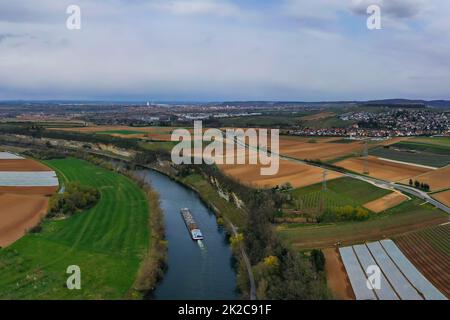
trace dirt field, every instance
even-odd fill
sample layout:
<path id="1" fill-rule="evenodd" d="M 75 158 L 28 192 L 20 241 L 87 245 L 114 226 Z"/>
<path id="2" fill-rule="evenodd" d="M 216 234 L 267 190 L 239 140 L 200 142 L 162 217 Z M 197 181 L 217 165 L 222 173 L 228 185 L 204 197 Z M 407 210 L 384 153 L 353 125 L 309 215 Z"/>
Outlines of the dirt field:
<path id="1" fill-rule="evenodd" d="M 355 300 L 355 297 L 345 269 L 338 252 L 336 248 L 328 248 L 323 250 L 324 256 L 325 254 L 326 264 L 327 284 L 335 299 L 342 300 Z"/>
<path id="2" fill-rule="evenodd" d="M 433 194 L 432 197 L 450 207 L 450 190 L 442 192 L 435 194 Z"/>
<path id="3" fill-rule="evenodd" d="M 33 171 L 51 171 L 49 168 L 36 161 L 35 161 L 28 159 L 21 159 L 19 160 L 0 160 L 0 171 L 16 171 L 20 172 Z"/>
<path id="4" fill-rule="evenodd" d="M 399 181 L 411 178 L 424 173 L 432 171 L 432 169 L 417 166 L 409 165 L 398 163 L 382 160 L 372 156 L 368 156 L 368 161 L 369 175 L 373 177 L 385 180 L 392 181 Z M 364 173 L 364 160 L 361 156 L 357 158 L 350 158 L 336 163 L 335 165 L 342 167 L 348 170 L 362 174 Z"/>
<path id="5" fill-rule="evenodd" d="M 328 160 L 354 153 L 361 153 L 363 149 L 363 144 L 358 141 L 346 143 L 334 143 L 331 141 L 338 140 L 337 138 L 302 138 L 281 136 L 280 139 L 280 154 L 303 160 L 304 159 L 309 159 L 314 160 L 318 159 L 323 160 Z"/>
<path id="6" fill-rule="evenodd" d="M 450 224 L 443 226 L 438 226 L 418 232 L 411 233 L 397 238 L 394 240 L 401 250 L 426 278 L 432 282 L 443 294 L 450 298 L 450 265 L 449 246 Z"/>
<path id="7" fill-rule="evenodd" d="M 5 193 L 10 193 L 24 195 L 51 195 L 57 191 L 59 187 L 10 187 L 0 186 L 0 194 Z"/>
<path id="8" fill-rule="evenodd" d="M 285 160 L 280 160 L 279 173 L 272 176 L 264 176 L 260 175 L 260 168 L 263 167 L 259 164 L 255 165 L 220 165 L 219 167 L 227 174 L 245 184 L 261 188 L 280 186 L 289 181 L 294 188 L 306 186 L 317 183 L 322 181 L 323 174 L 323 170 L 317 167 Z M 327 180 L 335 179 L 342 176 L 342 174 L 336 172 L 328 171 Z"/>
<path id="9" fill-rule="evenodd" d="M 396 206 L 400 204 L 408 199 L 408 197 L 398 192 L 393 192 L 379 199 L 364 204 L 364 207 L 376 213 L 382 212 L 386 210 Z"/>
<path id="10" fill-rule="evenodd" d="M 58 186 L 50 187 L 24 187 L 0 186 L 0 247 L 4 247 L 14 242 L 24 235 L 26 231 L 34 226 L 40 221 L 47 211 L 49 198 L 47 196 L 53 194 L 58 190 Z M 29 159 L 22 159 L 20 160 L 0 160 L 0 170 L 5 172 L 12 171 L 26 172 L 29 171 L 51 171 L 51 169 L 36 161 Z"/>
<path id="11" fill-rule="evenodd" d="M 417 180 L 422 183 L 426 183 L 430 185 L 431 190 L 434 191 L 442 190 L 450 188 L 450 165 L 445 167 L 444 167 L 437 170 L 433 170 L 428 172 L 424 174 L 414 176 L 412 180 Z M 404 180 L 400 182 L 407 184 L 409 181 Z"/>
<path id="12" fill-rule="evenodd" d="M 0 221 L 0 247 L 4 247 L 14 242 L 24 235 L 26 231 L 36 225 L 42 218 L 46 212 L 48 204 L 48 198 L 44 196 L 36 196 L 12 194 L 0 194 Z"/>

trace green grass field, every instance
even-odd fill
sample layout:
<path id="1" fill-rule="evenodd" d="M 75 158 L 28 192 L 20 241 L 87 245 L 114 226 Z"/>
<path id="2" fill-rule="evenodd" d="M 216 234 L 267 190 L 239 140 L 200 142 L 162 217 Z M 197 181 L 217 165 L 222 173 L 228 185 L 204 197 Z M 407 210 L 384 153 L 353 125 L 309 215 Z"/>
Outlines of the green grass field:
<path id="1" fill-rule="evenodd" d="M 359 206 L 382 197 L 392 192 L 391 191 L 375 187 L 371 184 L 358 180 L 346 177 L 332 180 L 327 182 L 327 191 L 322 191 L 322 185 L 321 183 L 290 191 L 293 201 L 285 208 L 303 210 L 319 208 L 320 205 L 325 209 L 344 206 L 346 205 Z"/>
<path id="2" fill-rule="evenodd" d="M 295 114 L 272 114 L 253 116 L 247 116 L 224 118 L 219 120 L 220 124 L 225 127 L 283 127 L 297 125 L 301 122 L 300 118 L 303 116 L 308 115 L 308 113 L 297 113 Z"/>
<path id="3" fill-rule="evenodd" d="M 421 151 L 438 154 L 443 155 L 450 155 L 450 147 L 449 145 L 432 143 L 427 142 L 427 143 L 420 142 L 406 141 L 402 141 L 392 145 L 395 147 L 402 148 L 400 149 L 414 150 Z"/>
<path id="4" fill-rule="evenodd" d="M 95 133 L 98 134 L 115 134 L 128 135 L 139 134 L 143 134 L 146 132 L 134 130 L 110 130 L 108 131 L 100 131 Z"/>
<path id="5" fill-rule="evenodd" d="M 340 139 L 336 140 L 330 141 L 330 143 L 345 144 L 350 143 L 354 143 L 355 141 L 356 140 L 348 139 Z"/>
<path id="6" fill-rule="evenodd" d="M 427 227 L 448 221 L 448 215 L 428 204 L 424 204 L 420 199 L 415 199 L 410 201 L 405 202 L 398 206 L 388 210 L 383 215 L 375 216 L 366 221 L 308 225 L 302 224 L 282 224 L 277 227 L 277 232 L 281 239 L 295 248 L 300 250 L 304 249 L 330 247 L 339 242 L 344 245 L 373 240 L 378 240 L 386 237 L 390 237 L 411 231 L 419 230 Z"/>
<path id="7" fill-rule="evenodd" d="M 0 299 L 120 299 L 127 295 L 135 280 L 141 261 L 149 246 L 148 203 L 145 194 L 136 184 L 126 177 L 77 159 L 52 160 L 45 163 L 57 171 L 61 181 L 78 181 L 83 184 L 96 187 L 101 193 L 101 199 L 94 207 L 64 220 L 43 222 L 43 229 L 40 233 L 27 235 L 9 247 L 0 250 Z M 78 265 L 81 269 L 81 290 L 68 290 L 65 285 L 68 276 L 65 271 L 69 265 Z"/>
<path id="8" fill-rule="evenodd" d="M 409 141 L 419 143 L 423 143 L 428 144 L 442 146 L 450 148 L 450 137 L 416 137 L 418 138 L 413 138 L 407 141 Z"/>
<path id="9" fill-rule="evenodd" d="M 396 150 L 392 148 L 376 148 L 372 150 L 371 149 L 370 154 L 379 157 L 400 161 L 412 163 L 429 166 L 436 167 L 442 167 L 450 164 L 450 155 L 439 154 L 422 151 L 417 151 L 413 152 L 406 150 Z"/>
<path id="10" fill-rule="evenodd" d="M 145 142 L 141 141 L 137 144 L 139 144 L 139 146 L 146 150 L 150 151 L 154 151 L 161 150 L 171 152 L 172 148 L 179 142 L 165 141 L 159 141 Z"/>
<path id="11" fill-rule="evenodd" d="M 305 127 L 316 129 L 320 129 L 338 127 L 346 127 L 352 124 L 354 122 L 349 121 L 345 121 L 340 119 L 336 116 L 335 116 L 323 119 L 310 120 L 302 121 L 301 124 L 304 128 Z"/>

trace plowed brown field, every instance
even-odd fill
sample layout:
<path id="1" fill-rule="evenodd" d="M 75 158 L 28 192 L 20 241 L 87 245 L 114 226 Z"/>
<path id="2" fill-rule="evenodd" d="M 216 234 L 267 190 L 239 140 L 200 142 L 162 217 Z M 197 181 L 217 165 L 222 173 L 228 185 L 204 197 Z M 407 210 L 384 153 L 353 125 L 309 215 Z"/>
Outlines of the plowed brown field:
<path id="1" fill-rule="evenodd" d="M 442 192 L 435 194 L 433 194 L 432 197 L 450 207 L 450 190 Z"/>
<path id="2" fill-rule="evenodd" d="M 302 160 L 307 159 L 314 160 L 318 159 L 323 160 L 328 160 L 340 157 L 345 155 L 354 153 L 357 154 L 362 152 L 363 148 L 363 143 L 358 141 L 346 143 L 333 143 L 332 140 L 338 140 L 338 138 L 306 138 L 288 137 L 282 136 L 280 139 L 280 154 Z"/>
<path id="3" fill-rule="evenodd" d="M 9 245 L 24 235 L 26 231 L 37 225 L 47 212 L 49 198 L 47 196 L 56 192 L 59 187 L 22 187 L 0 186 L 0 247 L 4 247 Z M 0 171 L 16 171 L 20 172 L 35 171 L 52 171 L 48 167 L 36 161 L 29 159 L 22 159 L 18 160 L 0 160 Z"/>
<path id="4" fill-rule="evenodd" d="M 58 190 L 58 187 L 22 187 L 0 186 L 0 194 L 3 193 L 9 193 L 25 195 L 50 195 L 54 193 Z"/>
<path id="5" fill-rule="evenodd" d="M 271 176 L 264 176 L 260 174 L 261 167 L 266 167 L 259 164 L 253 165 L 221 165 L 219 166 L 226 174 L 247 185 L 248 185 L 260 188 L 268 188 L 282 185 L 288 182 L 295 188 L 302 187 L 321 182 L 323 177 L 323 170 L 317 167 L 285 160 L 280 160 L 280 164 L 278 174 Z M 334 179 L 343 176 L 339 172 L 328 171 L 327 180 Z"/>
<path id="6" fill-rule="evenodd" d="M 364 203 L 364 207 L 376 213 L 382 212 L 386 210 L 396 206 L 400 204 L 408 199 L 408 197 L 398 192 L 393 192 L 383 197 L 365 204 Z"/>
<path id="7" fill-rule="evenodd" d="M 371 156 L 368 156 L 368 167 L 370 176 L 381 179 L 391 181 L 398 181 L 411 178 L 424 173 L 432 171 L 432 169 L 388 161 Z M 335 165 L 342 167 L 348 170 L 362 174 L 364 173 L 364 158 L 359 157 L 357 158 L 350 158 L 336 163 Z"/>
<path id="8" fill-rule="evenodd" d="M 450 298 L 450 224 L 442 226 L 438 226 L 421 231 L 412 233 L 396 238 L 395 241 L 401 250 L 426 278 L 430 281 L 445 295 Z"/>
<path id="9" fill-rule="evenodd" d="M 36 195 L 38 196 L 11 194 L 0 194 L 0 247 L 4 247 L 12 243 L 17 240 L 25 234 L 27 230 L 35 226 L 43 218 L 46 213 L 48 204 L 48 197 Z"/>
<path id="10" fill-rule="evenodd" d="M 21 159 L 17 160 L 0 160 L 0 171 L 15 171 L 19 172 L 34 171 L 51 171 L 49 168 L 38 162 L 28 159 Z"/>
<path id="11" fill-rule="evenodd" d="M 430 185 L 431 190 L 434 191 L 442 190 L 450 188 L 450 165 L 436 170 L 432 170 L 424 174 L 421 174 L 413 177 L 413 180 L 417 180 L 422 183 L 426 183 Z M 404 180 L 400 182 L 407 184 L 409 182 Z"/>
<path id="12" fill-rule="evenodd" d="M 349 280 L 343 264 L 341 260 L 340 256 L 336 248 L 328 248 L 323 250 L 325 256 L 326 262 L 326 266 L 325 266 L 327 278 L 327 284 L 334 297 L 339 300 L 356 300 Z"/>

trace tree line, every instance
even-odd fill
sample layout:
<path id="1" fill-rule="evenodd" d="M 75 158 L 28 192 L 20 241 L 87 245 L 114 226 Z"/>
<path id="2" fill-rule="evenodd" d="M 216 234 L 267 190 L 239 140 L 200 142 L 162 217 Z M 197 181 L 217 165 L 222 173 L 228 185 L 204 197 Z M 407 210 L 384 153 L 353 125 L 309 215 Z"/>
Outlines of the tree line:
<path id="1" fill-rule="evenodd" d="M 411 178 L 409 181 L 409 185 L 412 186 L 413 186 L 418 189 L 420 189 L 427 192 L 430 191 L 430 185 L 428 183 L 424 183 L 417 180 L 413 181 Z"/>

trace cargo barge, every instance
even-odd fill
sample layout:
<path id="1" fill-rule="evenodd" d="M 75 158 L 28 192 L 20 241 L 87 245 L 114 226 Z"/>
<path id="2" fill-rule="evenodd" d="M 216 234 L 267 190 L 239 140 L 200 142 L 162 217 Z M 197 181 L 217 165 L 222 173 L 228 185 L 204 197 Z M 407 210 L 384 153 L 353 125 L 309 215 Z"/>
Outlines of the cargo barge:
<path id="1" fill-rule="evenodd" d="M 200 229 L 198 227 L 189 209 L 187 208 L 182 208 L 180 212 L 184 221 L 193 240 L 203 240 L 203 236 Z"/>

